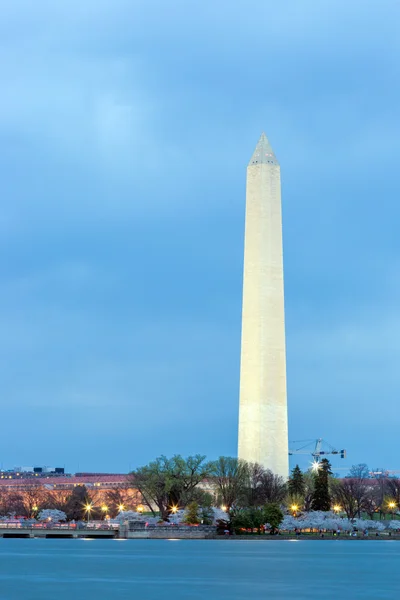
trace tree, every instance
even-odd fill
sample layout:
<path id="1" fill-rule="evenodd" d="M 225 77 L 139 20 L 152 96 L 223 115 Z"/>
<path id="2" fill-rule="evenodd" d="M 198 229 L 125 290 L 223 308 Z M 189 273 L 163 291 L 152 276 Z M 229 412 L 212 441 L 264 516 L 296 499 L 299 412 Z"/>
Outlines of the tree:
<path id="1" fill-rule="evenodd" d="M 354 479 L 368 479 L 369 477 L 369 469 L 366 463 L 359 463 L 361 464 L 354 465 L 350 468 L 348 477 Z"/>
<path id="2" fill-rule="evenodd" d="M 23 503 L 22 496 L 20 493 L 8 490 L 0 490 L 0 515 L 3 516 L 8 515 L 12 513 L 20 515 L 24 512 L 24 508 Z"/>
<path id="3" fill-rule="evenodd" d="M 167 520 L 174 507 L 184 508 L 196 497 L 196 489 L 200 482 L 210 475 L 211 467 L 209 463 L 205 463 L 205 456 L 199 455 L 189 456 L 186 460 L 179 455 L 175 455 L 170 459 L 162 456 L 133 472 L 130 477 L 133 486 L 139 490 L 144 502 L 155 516 L 154 507 L 157 507 L 163 520 Z"/>
<path id="4" fill-rule="evenodd" d="M 22 503 L 23 509 L 24 514 L 29 518 L 35 517 L 40 510 L 45 499 L 45 495 L 44 488 L 39 485 L 31 485 L 21 492 Z"/>
<path id="5" fill-rule="evenodd" d="M 334 500 L 346 514 L 348 519 L 354 519 L 358 512 L 359 507 L 356 498 L 355 489 L 357 485 L 354 480 L 345 478 L 345 479 L 336 480 L 332 488 L 333 498 Z"/>
<path id="6" fill-rule="evenodd" d="M 313 474 L 309 472 L 303 473 L 304 487 L 305 485 L 304 499 L 304 511 L 310 511 L 311 509 L 315 486 L 315 478 Z"/>
<path id="7" fill-rule="evenodd" d="M 106 491 L 104 501 L 108 508 L 108 514 L 114 517 L 120 512 L 121 505 L 126 510 L 130 510 L 140 505 L 143 501 L 139 492 L 131 487 L 128 482 L 119 485 L 111 489 Z"/>
<path id="8" fill-rule="evenodd" d="M 281 476 L 273 474 L 269 469 L 265 469 L 260 465 L 256 463 L 247 463 L 248 482 L 246 486 L 245 496 L 241 500 L 242 504 L 247 507 L 259 507 L 265 505 L 266 503 L 281 502 L 284 498 L 287 492 L 287 488 L 284 480 Z"/>
<path id="9" fill-rule="evenodd" d="M 263 505 L 265 503 L 263 500 L 262 481 L 265 474 L 265 469 L 260 465 L 256 463 L 248 463 L 247 467 L 248 467 L 247 471 L 248 479 L 246 486 L 245 495 L 241 500 L 249 507 L 254 507 Z"/>
<path id="10" fill-rule="evenodd" d="M 347 481 L 351 482 L 344 486 L 348 494 L 351 493 L 355 502 L 356 508 L 356 515 L 361 519 L 361 513 L 368 508 L 368 512 L 371 512 L 371 507 L 367 500 L 370 495 L 372 490 L 371 481 L 369 477 L 369 470 L 367 464 L 361 463 L 363 464 L 353 465 L 350 470 L 348 478 L 342 481 Z"/>
<path id="11" fill-rule="evenodd" d="M 59 489 L 61 490 L 53 490 L 47 494 L 46 499 L 46 507 L 62 511 L 65 511 L 66 506 L 69 499 L 71 495 L 71 490 Z"/>
<path id="12" fill-rule="evenodd" d="M 41 510 L 38 516 L 38 520 L 41 521 L 50 521 L 56 523 L 60 522 L 61 521 L 66 521 L 67 517 L 65 513 L 62 511 L 54 509 L 43 509 L 45 510 Z"/>
<path id="13" fill-rule="evenodd" d="M 200 509 L 198 503 L 196 502 L 190 502 L 186 508 L 184 519 L 184 522 L 191 525 L 198 525 L 201 521 L 200 513 Z"/>
<path id="14" fill-rule="evenodd" d="M 281 503 L 284 499 L 287 493 L 287 486 L 284 480 L 280 475 L 273 474 L 270 470 L 266 469 L 261 478 L 260 485 L 261 496 L 262 500 L 262 504 L 268 504 Z"/>
<path id="15" fill-rule="evenodd" d="M 288 490 L 290 495 L 295 496 L 299 496 L 304 497 L 306 487 L 303 474 L 299 466 L 297 464 L 293 469 L 288 484 Z"/>
<path id="16" fill-rule="evenodd" d="M 270 526 L 271 530 L 271 534 L 274 534 L 276 532 L 283 520 L 284 516 L 279 506 L 275 503 L 271 503 L 266 505 L 263 512 L 263 516 L 266 523 Z"/>
<path id="17" fill-rule="evenodd" d="M 302 512 L 304 505 L 304 497 L 300 495 L 296 494 L 291 495 L 290 493 L 285 499 L 285 505 L 287 509 L 288 509 L 293 516 L 297 516 L 300 512 Z"/>
<path id="18" fill-rule="evenodd" d="M 386 486 L 387 492 L 388 494 L 395 503 L 398 511 L 400 508 L 400 479 L 396 477 L 392 477 L 394 478 L 388 478 L 386 481 Z"/>
<path id="19" fill-rule="evenodd" d="M 93 517 L 98 516 L 98 509 L 95 514 L 93 503 L 91 497 L 89 496 L 87 488 L 80 485 L 74 488 L 66 504 L 65 510 L 68 520 L 84 520 L 88 516 Z M 92 510 L 88 513 L 85 507 L 88 506 L 92 506 Z"/>
<path id="20" fill-rule="evenodd" d="M 374 483 L 376 487 L 377 503 L 380 510 L 380 516 L 381 518 L 384 511 L 384 498 L 386 493 L 387 483 L 387 470 L 381 467 L 376 467 L 378 468 L 373 469 L 374 475 Z"/>
<path id="21" fill-rule="evenodd" d="M 263 509 L 253 507 L 248 508 L 234 509 L 233 508 L 231 516 L 231 524 L 236 534 L 240 534 L 245 530 L 252 530 L 256 529 L 258 534 L 260 534 L 264 527 L 265 519 L 265 515 Z"/>
<path id="22" fill-rule="evenodd" d="M 228 512 L 231 508 L 245 505 L 248 491 L 249 477 L 249 466 L 247 462 L 237 458 L 220 456 L 211 466 L 211 475 L 214 479 L 217 491 L 217 502 L 221 505 L 225 506 Z"/>
<path id="23" fill-rule="evenodd" d="M 326 458 L 321 461 L 317 474 L 314 476 L 315 486 L 311 504 L 312 510 L 319 511 L 329 511 L 331 506 L 331 500 L 329 488 L 329 476 L 331 473 L 331 467 L 329 462 Z"/>

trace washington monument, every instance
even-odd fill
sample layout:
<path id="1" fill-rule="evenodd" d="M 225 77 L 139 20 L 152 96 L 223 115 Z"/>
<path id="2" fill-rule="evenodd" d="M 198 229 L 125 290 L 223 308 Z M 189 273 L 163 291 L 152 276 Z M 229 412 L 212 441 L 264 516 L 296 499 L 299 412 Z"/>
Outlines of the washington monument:
<path id="1" fill-rule="evenodd" d="M 247 168 L 246 205 L 241 354 L 238 457 L 262 465 L 274 473 L 288 478 L 288 446 L 285 333 L 281 199 L 280 165 L 264 132 L 260 138 Z"/>

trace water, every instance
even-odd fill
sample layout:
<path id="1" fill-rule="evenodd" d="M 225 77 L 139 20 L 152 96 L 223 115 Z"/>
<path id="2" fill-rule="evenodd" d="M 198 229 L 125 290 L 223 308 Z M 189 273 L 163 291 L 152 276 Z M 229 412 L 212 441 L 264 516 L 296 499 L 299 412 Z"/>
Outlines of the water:
<path id="1" fill-rule="evenodd" d="M 318 599 L 362 600 L 393 599 L 400 597 L 400 541 L 297 541 L 272 540 L 268 541 L 199 540 L 82 540 L 0 539 L 0 600 L 115 600 L 126 599 L 149 600 L 201 600 Z"/>

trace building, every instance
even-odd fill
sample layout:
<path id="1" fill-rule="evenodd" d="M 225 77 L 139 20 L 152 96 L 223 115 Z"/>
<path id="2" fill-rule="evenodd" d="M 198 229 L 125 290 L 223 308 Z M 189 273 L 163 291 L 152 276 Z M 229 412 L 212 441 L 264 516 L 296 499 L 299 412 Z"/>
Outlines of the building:
<path id="1" fill-rule="evenodd" d="M 242 323 L 238 457 L 248 461 L 257 463 L 286 478 L 288 474 L 288 444 L 284 302 L 281 197 L 280 165 L 264 132 L 260 138 L 247 168 L 245 239 Z"/>
<path id="2" fill-rule="evenodd" d="M 130 484 L 128 476 L 123 474 L 82 474 L 59 476 L 41 476 L 38 473 L 36 477 L 24 478 L 13 478 L 6 475 L 0 477 L 0 490 L 21 490 L 25 491 L 37 487 L 43 487 L 49 490 L 68 490 L 72 491 L 76 486 L 84 486 L 89 489 L 104 490 L 109 490 L 121 488 L 128 488 Z"/>

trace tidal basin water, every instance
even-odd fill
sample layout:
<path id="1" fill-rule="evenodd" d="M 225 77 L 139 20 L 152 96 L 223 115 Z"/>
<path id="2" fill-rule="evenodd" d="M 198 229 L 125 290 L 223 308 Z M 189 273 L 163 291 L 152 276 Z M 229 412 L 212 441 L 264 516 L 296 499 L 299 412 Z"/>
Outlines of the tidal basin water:
<path id="1" fill-rule="evenodd" d="M 315 541 L 297 540 L 291 541 L 177 540 L 85 540 L 0 539 L 0 600 L 106 600 L 132 599 L 149 600 L 184 600 L 285 599 L 295 600 L 328 599 L 394 599 L 400 597 L 400 541 Z"/>

